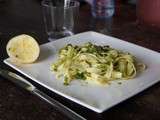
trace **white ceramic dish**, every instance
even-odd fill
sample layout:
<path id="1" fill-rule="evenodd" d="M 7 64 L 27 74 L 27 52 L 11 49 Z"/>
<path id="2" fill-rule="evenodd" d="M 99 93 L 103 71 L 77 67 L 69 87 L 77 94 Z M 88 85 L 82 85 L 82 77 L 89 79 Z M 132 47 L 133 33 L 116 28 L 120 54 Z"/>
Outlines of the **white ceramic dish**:
<path id="1" fill-rule="evenodd" d="M 94 32 L 86 32 L 61 39 L 41 45 L 41 52 L 39 60 L 35 63 L 31 64 L 22 65 L 11 62 L 9 58 L 3 61 L 8 65 L 25 75 L 34 81 L 56 93 L 65 97 L 77 103 L 95 111 L 100 113 L 121 102 L 127 99 L 160 81 L 160 54 L 151 50 L 141 47 L 131 43 L 126 42 L 116 38 L 111 37 Z M 69 43 L 79 45 L 87 42 L 89 41 L 95 44 L 102 45 L 109 45 L 114 48 L 129 52 L 136 56 L 140 62 L 141 61 L 147 65 L 147 69 L 136 77 L 135 79 L 129 80 L 121 80 L 122 84 L 118 84 L 117 81 L 111 83 L 111 85 L 100 86 L 85 84 L 85 85 L 81 82 L 76 80 L 72 82 L 69 86 L 64 86 L 62 80 L 57 80 L 54 75 L 50 70 L 50 66 L 57 58 L 57 52 L 60 48 Z"/>

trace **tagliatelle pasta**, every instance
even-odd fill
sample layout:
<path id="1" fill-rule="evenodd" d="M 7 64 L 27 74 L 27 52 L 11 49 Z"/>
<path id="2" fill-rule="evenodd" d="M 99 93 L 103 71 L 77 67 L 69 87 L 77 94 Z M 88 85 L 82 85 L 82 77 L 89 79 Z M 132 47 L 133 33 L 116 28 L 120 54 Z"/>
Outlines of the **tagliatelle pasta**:
<path id="1" fill-rule="evenodd" d="M 90 83 L 99 84 L 105 84 L 110 82 L 108 81 L 111 81 L 119 79 L 130 79 L 135 77 L 137 73 L 138 70 L 144 70 L 145 68 L 145 64 L 141 64 L 137 62 L 135 57 L 129 53 L 126 53 L 119 50 L 114 49 L 109 46 L 101 46 L 95 45 L 91 43 L 87 43 L 81 46 L 74 46 L 70 44 L 67 45 L 61 49 L 60 49 L 59 53 L 59 57 L 57 61 L 51 65 L 51 70 L 55 72 L 57 78 L 63 77 L 64 79 L 64 84 L 67 85 L 73 80 L 77 79 L 80 80 L 84 80 Z"/>

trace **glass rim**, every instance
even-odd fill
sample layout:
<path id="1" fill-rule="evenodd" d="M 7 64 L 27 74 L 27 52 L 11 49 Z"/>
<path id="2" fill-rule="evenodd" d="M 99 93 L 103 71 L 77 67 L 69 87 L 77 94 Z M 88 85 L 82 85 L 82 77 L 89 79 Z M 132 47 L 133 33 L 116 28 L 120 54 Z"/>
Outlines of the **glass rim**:
<path id="1" fill-rule="evenodd" d="M 57 8 L 61 8 L 66 9 L 75 8 L 80 6 L 80 3 L 77 1 L 75 1 L 71 0 L 70 2 L 76 3 L 72 6 L 67 7 L 63 6 L 53 6 L 46 3 L 44 3 L 48 0 L 42 0 L 41 5 L 45 7 Z"/>

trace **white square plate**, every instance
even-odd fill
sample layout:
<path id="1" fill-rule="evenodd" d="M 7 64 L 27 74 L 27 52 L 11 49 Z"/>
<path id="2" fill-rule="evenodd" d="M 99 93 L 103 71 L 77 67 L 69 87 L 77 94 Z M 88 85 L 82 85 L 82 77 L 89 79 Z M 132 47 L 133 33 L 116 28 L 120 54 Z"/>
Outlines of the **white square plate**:
<path id="1" fill-rule="evenodd" d="M 69 37 L 68 37 L 44 44 L 40 46 L 41 50 L 40 58 L 36 63 L 23 65 L 18 65 L 11 62 L 9 58 L 3 61 L 8 65 L 25 75 L 34 81 L 56 93 L 65 97 L 88 108 L 100 113 L 136 94 L 140 92 L 154 84 L 160 81 L 160 54 L 151 50 L 141 47 L 131 43 L 126 42 L 116 38 L 111 37 L 94 32 L 87 32 L 79 34 Z M 88 84 L 84 85 L 79 81 L 75 80 L 68 86 L 63 85 L 63 80 L 57 80 L 54 74 L 50 71 L 50 67 L 53 62 L 57 60 L 57 54 L 58 50 L 68 43 L 72 44 L 81 45 L 87 42 L 91 42 L 98 45 L 109 45 L 114 48 L 128 52 L 129 52 L 138 58 L 139 60 L 147 65 L 147 69 L 140 74 L 134 79 L 130 80 L 121 80 L 122 84 L 118 84 L 117 80 L 109 85 L 102 86 L 90 85 Z"/>

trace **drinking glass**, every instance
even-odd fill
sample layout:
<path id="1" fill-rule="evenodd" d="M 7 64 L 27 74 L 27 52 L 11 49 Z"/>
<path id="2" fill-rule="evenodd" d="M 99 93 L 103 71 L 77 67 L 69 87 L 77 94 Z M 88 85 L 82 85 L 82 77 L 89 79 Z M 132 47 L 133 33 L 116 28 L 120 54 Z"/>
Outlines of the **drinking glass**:
<path id="1" fill-rule="evenodd" d="M 44 20 L 46 32 L 48 36 L 49 41 L 51 41 L 68 36 L 73 35 L 74 33 L 74 29 L 76 25 L 78 17 L 79 7 L 79 2 L 75 1 L 70 1 L 66 4 L 68 5 L 59 5 L 53 4 L 53 1 L 51 0 L 43 0 L 41 4 L 42 4 Z"/>

